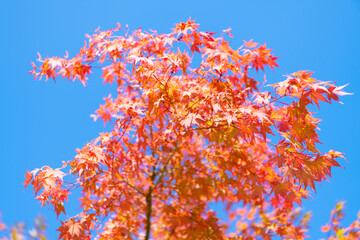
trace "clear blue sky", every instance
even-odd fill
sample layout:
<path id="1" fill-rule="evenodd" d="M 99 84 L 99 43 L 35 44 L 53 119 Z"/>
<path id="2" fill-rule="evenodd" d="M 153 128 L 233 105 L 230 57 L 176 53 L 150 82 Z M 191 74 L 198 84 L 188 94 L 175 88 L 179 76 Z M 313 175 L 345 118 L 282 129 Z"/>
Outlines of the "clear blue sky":
<path id="1" fill-rule="evenodd" d="M 161 32 L 168 32 L 177 22 L 184 21 L 191 17 L 199 23 L 204 31 L 220 32 L 231 26 L 234 37 L 230 43 L 235 49 L 242 44 L 242 40 L 254 40 L 268 45 L 280 59 L 278 61 L 280 67 L 271 74 L 272 81 L 283 80 L 282 75 L 300 70 L 313 70 L 317 79 L 329 81 L 336 81 L 338 85 L 350 84 L 345 90 L 356 94 L 341 99 L 344 105 L 336 103 L 331 105 L 323 104 L 317 116 L 322 119 L 320 136 L 323 144 L 320 148 L 324 151 L 335 149 L 345 153 L 349 163 L 341 162 L 345 169 L 335 169 L 331 181 L 317 186 L 317 194 L 310 200 L 304 202 L 305 208 L 314 214 L 310 234 L 313 239 L 318 239 L 321 224 L 327 223 L 330 210 L 338 200 L 347 200 L 347 222 L 354 220 L 360 207 L 360 163 L 359 159 L 360 75 L 360 0 L 327 1 L 263 0 L 244 1 L 240 0 L 206 1 L 159 1 L 61 0 L 18 0 L 16 1 L 3 1 L 0 8 L 1 46 L 0 62 L 1 76 L 0 87 L 1 131 L 0 158 L 0 208 L 5 222 L 10 224 L 20 220 L 31 222 L 39 213 L 47 217 L 49 228 L 49 236 L 53 239 L 57 239 L 56 229 L 59 225 L 51 209 L 47 207 L 41 208 L 30 189 L 23 190 L 24 175 L 26 171 L 45 165 L 49 165 L 55 168 L 61 166 L 61 161 L 72 159 L 75 154 L 74 150 L 97 136 L 98 132 L 104 130 L 101 122 L 94 123 L 90 116 L 110 90 L 109 86 L 104 86 L 98 77 L 91 78 L 86 89 L 79 83 L 69 83 L 65 80 L 58 79 L 56 83 L 52 82 L 36 81 L 28 72 L 31 68 L 30 62 L 36 60 L 38 51 L 44 56 L 64 56 L 66 49 L 72 57 L 84 43 L 86 33 L 90 34 L 99 26 L 104 30 L 116 26 L 117 21 L 123 25 L 128 24 L 131 29 L 155 29 Z"/>

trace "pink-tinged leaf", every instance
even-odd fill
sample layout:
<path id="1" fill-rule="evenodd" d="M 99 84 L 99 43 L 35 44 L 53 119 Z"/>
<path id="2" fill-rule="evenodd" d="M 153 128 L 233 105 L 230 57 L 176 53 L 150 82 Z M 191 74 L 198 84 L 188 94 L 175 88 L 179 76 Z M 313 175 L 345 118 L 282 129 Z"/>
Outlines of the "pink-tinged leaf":
<path id="1" fill-rule="evenodd" d="M 225 33 L 230 37 L 233 38 L 233 36 L 230 32 L 231 30 L 230 26 L 228 29 L 222 31 Z"/>
<path id="2" fill-rule="evenodd" d="M 253 42 L 253 39 L 251 39 L 251 40 L 247 42 L 248 41 L 244 41 L 244 45 L 248 48 L 253 48 L 257 46 L 259 44 L 255 42 Z"/>
<path id="3" fill-rule="evenodd" d="M 69 221 L 66 225 L 67 225 L 69 234 L 72 236 L 79 236 L 82 229 L 81 224 L 77 222 L 73 221 Z"/>
<path id="4" fill-rule="evenodd" d="M 180 122 L 180 124 L 186 127 L 190 127 L 193 123 L 198 124 L 197 120 L 195 119 L 198 119 L 203 120 L 201 116 L 199 114 L 191 113 L 190 113 L 185 119 Z"/>
<path id="5" fill-rule="evenodd" d="M 353 95 L 353 93 L 348 93 L 342 90 L 343 88 L 349 85 L 350 84 L 348 84 L 341 86 L 337 87 L 336 86 L 334 90 L 332 90 L 333 93 L 340 96 L 349 95 Z"/>

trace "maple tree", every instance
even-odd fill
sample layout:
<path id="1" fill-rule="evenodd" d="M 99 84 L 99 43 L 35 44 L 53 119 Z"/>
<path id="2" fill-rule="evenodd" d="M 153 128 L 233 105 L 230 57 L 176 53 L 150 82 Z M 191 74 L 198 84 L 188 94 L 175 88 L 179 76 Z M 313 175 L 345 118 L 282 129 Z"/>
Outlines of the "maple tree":
<path id="1" fill-rule="evenodd" d="M 47 166 L 26 173 L 25 186 L 32 185 L 37 198 L 43 205 L 50 204 L 58 216 L 65 213 L 65 203 L 70 192 L 77 188 L 81 191 L 81 211 L 75 216 L 66 218 L 58 229 L 61 239 L 152 239 L 270 239 L 277 236 L 286 239 L 302 239 L 306 237 L 309 214 L 300 214 L 296 207 L 315 189 L 315 184 L 331 177 L 331 167 L 340 167 L 337 158 L 344 158 L 343 153 L 333 150 L 323 153 L 316 147 L 320 140 L 317 132 L 319 121 L 309 109 L 310 105 L 326 102 L 339 101 L 339 96 L 348 95 L 341 86 L 315 79 L 310 71 L 299 71 L 289 75 L 285 80 L 271 85 L 255 79 L 267 67 L 273 68 L 278 66 L 271 49 L 250 40 L 238 49 L 233 49 L 225 39 L 232 36 L 229 28 L 218 38 L 214 33 L 200 31 L 198 25 L 190 19 L 186 22 L 180 23 L 168 34 L 159 34 L 155 31 L 146 32 L 139 29 L 130 34 L 126 31 L 121 35 L 116 35 L 122 27 L 104 31 L 96 30 L 76 56 L 39 58 L 40 66 L 32 63 L 34 68 L 31 72 L 37 78 L 55 79 L 58 75 L 86 85 L 88 78 L 100 63 L 104 83 L 115 85 L 117 92 L 116 96 L 108 95 L 93 116 L 94 120 L 101 119 L 106 123 L 112 121 L 113 130 L 103 133 L 77 151 L 77 155 L 57 170 Z M 352 226 L 342 232 L 352 240 L 359 236 L 357 219 Z M 333 230 L 337 235 L 340 227 L 335 224 L 340 216 L 335 213 L 324 231 Z M 225 210 L 223 218 L 219 218 L 211 207 L 212 203 L 221 203 Z"/>

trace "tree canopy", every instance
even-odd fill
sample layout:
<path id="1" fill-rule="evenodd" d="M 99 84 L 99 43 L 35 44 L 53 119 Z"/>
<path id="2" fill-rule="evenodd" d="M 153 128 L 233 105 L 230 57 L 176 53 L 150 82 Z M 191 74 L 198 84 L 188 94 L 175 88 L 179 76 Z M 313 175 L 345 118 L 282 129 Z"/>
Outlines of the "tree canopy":
<path id="1" fill-rule="evenodd" d="M 140 29 L 130 34 L 127 28 L 121 35 L 121 27 L 104 31 L 97 30 L 93 35 L 86 35 L 88 39 L 75 57 L 52 57 L 43 59 L 39 54 L 40 67 L 33 63 L 35 78 L 54 79 L 59 76 L 86 84 L 93 71 L 101 71 L 104 83 L 116 87 L 116 96 L 108 95 L 92 117 L 112 124 L 112 131 L 100 133 L 98 137 L 79 149 L 73 160 L 63 163 L 60 168 L 44 167 L 26 173 L 25 186 L 32 185 L 37 198 L 42 205 L 51 204 L 58 216 L 66 213 L 65 202 L 72 191 L 79 188 L 82 196 L 80 200 L 81 211 L 75 216 L 66 218 L 59 229 L 61 239 L 156 239 L 271 239 L 276 236 L 285 239 L 302 239 L 306 237 L 309 214 L 302 214 L 297 207 L 315 188 L 315 184 L 331 177 L 331 168 L 340 166 L 338 158 L 344 158 L 343 153 L 333 150 L 321 152 L 317 146 L 320 141 L 317 131 L 320 120 L 309 109 L 311 105 L 319 106 L 319 102 L 339 101 L 339 96 L 347 95 L 342 86 L 315 79 L 311 71 L 299 71 L 286 76 L 284 80 L 269 85 L 261 72 L 278 66 L 271 49 L 252 40 L 246 41 L 237 49 L 233 49 L 226 39 L 232 36 L 229 28 L 219 35 L 211 32 L 202 32 L 193 19 L 180 23 L 168 34 L 159 34 L 153 30 L 147 32 Z M 359 239 L 359 219 L 346 229 L 337 224 L 342 217 L 343 203 L 339 203 L 324 231 L 333 231 L 334 237 Z M 212 203 L 221 203 L 225 217 L 219 218 L 211 207 Z"/>

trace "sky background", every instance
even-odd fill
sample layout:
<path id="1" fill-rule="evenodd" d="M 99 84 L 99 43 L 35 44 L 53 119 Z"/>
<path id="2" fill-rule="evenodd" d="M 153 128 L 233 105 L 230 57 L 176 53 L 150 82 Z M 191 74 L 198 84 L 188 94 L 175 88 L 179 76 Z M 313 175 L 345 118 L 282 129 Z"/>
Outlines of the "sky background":
<path id="1" fill-rule="evenodd" d="M 58 234 L 54 231 L 60 225 L 50 207 L 42 207 L 35 199 L 31 188 L 24 189 L 23 182 L 26 171 L 46 165 L 56 168 L 62 166 L 61 162 L 73 159 L 76 150 L 105 130 L 102 122 L 94 122 L 90 116 L 111 90 L 110 86 L 104 86 L 98 74 L 90 79 L 87 88 L 83 87 L 80 82 L 68 82 L 59 78 L 56 82 L 35 81 L 32 75 L 28 73 L 32 68 L 29 62 L 36 61 L 38 51 L 44 56 L 64 56 L 66 49 L 72 57 L 83 45 L 86 33 L 91 34 L 99 25 L 103 31 L 116 26 L 117 21 L 122 25 L 128 24 L 132 31 L 140 27 L 145 30 L 154 29 L 166 33 L 180 21 L 185 21 L 190 17 L 199 23 L 202 31 L 220 32 L 224 29 L 231 27 L 234 37 L 231 41 L 231 47 L 237 48 L 246 40 L 253 39 L 257 42 L 264 43 L 279 57 L 278 63 L 280 67 L 270 74 L 270 81 L 280 81 L 286 79 L 282 76 L 300 70 L 311 70 L 315 72 L 315 78 L 327 81 L 336 81 L 337 85 L 349 84 L 345 90 L 355 95 L 341 97 L 342 104 L 322 104 L 316 116 L 323 120 L 320 125 L 320 138 L 323 143 L 320 148 L 323 152 L 332 149 L 344 152 L 348 162 L 340 160 L 345 169 L 334 169 L 332 179 L 317 186 L 317 193 L 309 200 L 304 201 L 304 207 L 313 213 L 310 233 L 311 239 L 318 239 L 323 236 L 320 232 L 320 226 L 328 221 L 330 211 L 338 200 L 346 200 L 346 223 L 353 221 L 360 207 L 359 117 L 360 89 L 360 0 L 325 1 L 300 0 L 206 1 L 160 1 L 60 0 L 19 0 L 15 1 L 3 1 L 0 8 L 1 46 L 0 63 L 1 75 L 0 80 L 1 137 L 0 144 L 0 209 L 3 221 L 10 225 L 18 221 L 32 222 L 34 218 L 40 214 L 46 217 L 49 226 L 48 235 L 51 239 L 57 239 Z M 74 201 L 77 196 L 73 196 L 70 201 Z"/>

